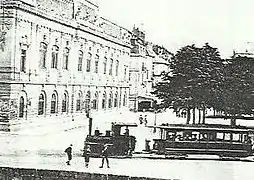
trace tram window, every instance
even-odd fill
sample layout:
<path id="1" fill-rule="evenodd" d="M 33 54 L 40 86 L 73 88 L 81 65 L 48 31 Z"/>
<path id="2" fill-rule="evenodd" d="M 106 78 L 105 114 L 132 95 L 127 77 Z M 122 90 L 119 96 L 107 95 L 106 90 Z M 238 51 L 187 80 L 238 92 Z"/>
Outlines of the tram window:
<path id="1" fill-rule="evenodd" d="M 201 133 L 201 138 L 200 139 L 201 141 L 205 141 L 208 140 L 208 134 L 206 133 Z"/>
<path id="2" fill-rule="evenodd" d="M 225 139 L 226 141 L 230 141 L 230 133 L 225 133 Z"/>
<path id="3" fill-rule="evenodd" d="M 218 131 L 217 136 L 217 140 L 220 141 L 224 140 L 223 137 L 223 133 L 219 133 Z"/>
<path id="4" fill-rule="evenodd" d="M 240 134 L 233 134 L 233 141 L 238 142 L 240 141 Z"/>
<path id="5" fill-rule="evenodd" d="M 199 134 L 199 132 L 197 132 L 193 131 L 192 133 L 192 137 L 191 140 L 194 141 L 198 140 Z"/>
<path id="6" fill-rule="evenodd" d="M 177 132 L 176 135 L 175 141 L 182 141 L 183 139 L 183 132 Z"/>
<path id="7" fill-rule="evenodd" d="M 244 136 L 243 141 L 243 142 L 247 142 L 248 138 L 248 135 L 246 134 L 244 134 L 243 138 Z"/>
<path id="8" fill-rule="evenodd" d="M 209 140 L 212 141 L 216 141 L 216 133 L 214 132 L 212 132 L 208 134 L 209 136 Z"/>
<path id="9" fill-rule="evenodd" d="M 167 132 L 167 136 L 166 139 L 170 140 L 174 140 L 175 136 L 175 133 L 171 132 Z"/>

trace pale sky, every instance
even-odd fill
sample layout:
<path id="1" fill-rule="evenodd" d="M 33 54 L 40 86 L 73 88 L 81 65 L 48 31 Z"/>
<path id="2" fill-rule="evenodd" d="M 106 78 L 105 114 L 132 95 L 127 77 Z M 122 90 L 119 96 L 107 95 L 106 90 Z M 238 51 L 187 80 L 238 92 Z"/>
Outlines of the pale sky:
<path id="1" fill-rule="evenodd" d="M 101 15 L 118 24 L 130 30 L 132 30 L 133 25 L 139 26 L 143 23 L 143 28 L 146 33 L 146 40 L 150 41 L 156 44 L 162 45 L 172 52 L 174 53 L 181 47 L 193 43 L 200 46 L 207 42 L 208 42 L 213 46 L 218 48 L 223 58 L 224 57 L 228 57 L 232 55 L 233 49 L 243 48 L 246 42 L 254 42 L 254 0 L 97 0 L 100 10 Z"/>

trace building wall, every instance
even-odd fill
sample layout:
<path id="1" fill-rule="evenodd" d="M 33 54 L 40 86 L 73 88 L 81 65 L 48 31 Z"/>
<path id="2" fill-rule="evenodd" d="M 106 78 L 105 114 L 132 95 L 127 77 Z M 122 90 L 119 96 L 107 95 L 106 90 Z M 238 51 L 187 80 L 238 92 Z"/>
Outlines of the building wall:
<path id="1" fill-rule="evenodd" d="M 150 98 L 152 89 L 152 80 L 153 56 L 150 56 L 147 51 L 148 49 L 148 44 L 145 40 L 145 34 L 138 28 L 133 27 L 133 35 L 131 41 L 132 47 L 131 51 L 130 64 L 130 85 L 131 83 L 130 90 L 130 103 L 129 105 L 130 109 L 135 111 L 138 110 L 139 102 L 145 101 L 147 100 L 152 102 L 152 98 Z"/>
<path id="2" fill-rule="evenodd" d="M 0 88 L 0 103 L 6 103 L 9 110 L 4 113 L 7 114 L 8 119 L 29 118 L 40 116 L 44 117 L 77 113 L 83 113 L 88 109 L 86 104 L 92 105 L 87 102 L 89 91 L 91 100 L 95 98 L 96 92 L 98 96 L 96 110 L 102 110 L 102 104 L 103 94 L 106 93 L 106 106 L 103 110 L 128 107 L 129 81 L 130 32 L 123 28 L 103 18 L 98 16 L 98 6 L 88 1 L 71 1 L 43 0 L 31 1 L 30 5 L 21 1 L 15 0 L 11 1 L 3 0 L 4 11 L 1 15 L 1 22 L 4 22 L 5 28 L 2 32 L 1 37 L 5 39 L 0 44 L 0 75 L 2 84 Z M 45 110 L 42 115 L 38 115 L 39 99 L 40 94 L 44 94 L 45 104 Z M 56 94 L 57 108 L 56 113 L 51 113 L 51 100 L 54 93 Z M 67 112 L 62 112 L 62 104 L 64 93 L 66 93 L 68 103 Z M 53 52 L 57 50 L 57 65 L 53 66 Z M 111 108 L 109 97 L 112 92 L 112 99 L 117 101 L 116 108 L 114 103 Z M 80 97 L 81 108 L 77 111 L 77 101 Z M 107 61 L 106 66 L 106 70 L 104 73 L 104 62 Z M 82 67 L 79 62 L 79 58 L 82 59 Z M 90 61 L 90 70 L 87 69 L 88 65 Z M 25 113 L 20 117 L 20 111 Z M 1 110 L 2 115 L 5 110 Z M 68 63 L 65 63 L 67 58 Z M 25 107 L 20 108 L 21 105 Z"/>

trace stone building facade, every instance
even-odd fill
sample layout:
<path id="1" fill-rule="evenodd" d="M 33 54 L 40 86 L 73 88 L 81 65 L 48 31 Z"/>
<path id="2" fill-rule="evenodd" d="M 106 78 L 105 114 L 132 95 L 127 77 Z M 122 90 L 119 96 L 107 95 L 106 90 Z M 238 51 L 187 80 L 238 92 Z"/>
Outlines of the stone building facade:
<path id="1" fill-rule="evenodd" d="M 103 111 L 120 109 L 128 107 L 129 89 L 129 69 L 130 45 L 131 32 L 119 26 L 104 18 L 99 16 L 98 5 L 87 0 L 2 0 L 0 23 L 1 27 L 0 38 L 0 105 L 1 128 L 9 130 L 11 126 L 17 122 L 21 122 L 29 120 L 34 121 L 39 121 L 38 119 L 58 118 L 65 119 L 75 116 L 83 115 L 91 109 L 94 111 Z"/>
<path id="2" fill-rule="evenodd" d="M 132 46 L 130 58 L 130 85 L 131 83 L 130 90 L 130 101 L 129 105 L 131 110 L 136 111 L 143 111 L 143 109 L 148 109 L 152 107 L 153 105 L 154 98 L 151 94 L 152 88 L 152 77 L 153 73 L 152 71 L 154 55 L 153 51 L 151 47 L 151 44 L 146 41 L 145 38 L 145 34 L 143 30 L 135 27 L 134 26 L 131 41 Z"/>

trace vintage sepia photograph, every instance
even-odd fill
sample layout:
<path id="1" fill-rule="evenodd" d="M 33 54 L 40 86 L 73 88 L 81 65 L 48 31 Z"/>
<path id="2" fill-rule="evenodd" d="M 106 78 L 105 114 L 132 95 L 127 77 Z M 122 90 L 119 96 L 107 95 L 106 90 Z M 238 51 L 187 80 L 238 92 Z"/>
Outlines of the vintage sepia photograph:
<path id="1" fill-rule="evenodd" d="M 253 180 L 254 158 L 254 26 L 252 20 L 254 16 L 254 1 L 248 0 L 0 0 L 0 180 Z"/>

